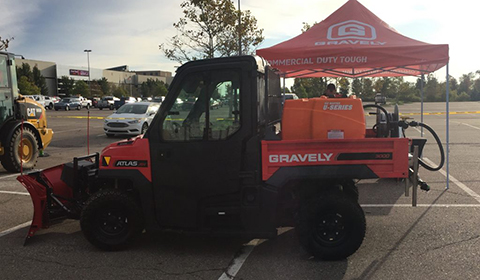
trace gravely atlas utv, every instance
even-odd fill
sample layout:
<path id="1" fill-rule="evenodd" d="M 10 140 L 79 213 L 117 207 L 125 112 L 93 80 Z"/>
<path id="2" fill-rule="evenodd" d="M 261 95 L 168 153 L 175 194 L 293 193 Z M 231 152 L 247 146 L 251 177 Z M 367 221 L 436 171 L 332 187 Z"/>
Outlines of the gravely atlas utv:
<path id="1" fill-rule="evenodd" d="M 261 57 L 243 56 L 190 62 L 179 68 L 166 98 L 145 135 L 111 144 L 99 154 L 76 158 L 72 162 L 18 177 L 19 181 L 29 190 L 34 206 L 34 218 L 27 237 L 33 236 L 36 231 L 64 218 L 79 219 L 82 231 L 89 242 L 102 249 L 113 250 L 124 248 L 143 230 L 176 230 L 207 234 L 241 235 L 257 238 L 271 238 L 277 236 L 277 227 L 295 225 L 301 245 L 317 258 L 332 260 L 346 258 L 359 248 L 364 238 L 366 227 L 364 213 L 358 203 L 358 191 L 354 180 L 376 178 L 400 178 L 410 181 L 417 173 L 413 171 L 416 159 L 408 158 L 413 145 L 423 147 L 424 139 L 413 140 L 404 137 L 403 130 L 409 124 L 398 120 L 398 111 L 391 114 L 378 105 L 365 105 L 378 110 L 377 122 L 372 129 L 366 129 L 362 100 L 354 98 L 321 98 L 290 100 L 283 103 L 279 77 Z M 415 178 L 412 184 L 417 187 L 419 180 Z"/>

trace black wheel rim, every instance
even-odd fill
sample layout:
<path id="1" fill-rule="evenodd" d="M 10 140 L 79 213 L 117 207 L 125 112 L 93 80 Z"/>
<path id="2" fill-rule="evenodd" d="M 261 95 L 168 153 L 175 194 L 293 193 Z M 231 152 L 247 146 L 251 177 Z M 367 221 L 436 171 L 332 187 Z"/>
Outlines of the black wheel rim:
<path id="1" fill-rule="evenodd" d="M 345 224 L 345 219 L 338 213 L 327 213 L 320 215 L 316 221 L 314 230 L 313 231 L 313 237 L 314 241 L 324 246 L 335 246 L 343 242 L 347 238 L 348 232 L 347 228 Z"/>
<path id="2" fill-rule="evenodd" d="M 128 227 L 129 225 L 127 216 L 125 212 L 121 210 L 117 209 L 108 209 L 101 212 L 97 217 L 97 227 L 99 231 L 103 234 L 110 236 L 117 236 L 126 234 L 128 231 Z"/>

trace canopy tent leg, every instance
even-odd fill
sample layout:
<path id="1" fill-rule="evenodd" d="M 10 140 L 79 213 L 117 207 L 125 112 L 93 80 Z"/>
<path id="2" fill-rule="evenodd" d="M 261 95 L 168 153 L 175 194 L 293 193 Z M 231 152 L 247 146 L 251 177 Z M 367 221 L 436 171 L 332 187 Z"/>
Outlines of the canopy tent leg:
<path id="1" fill-rule="evenodd" d="M 421 121 L 423 124 L 424 120 L 424 87 L 424 74 L 422 74 L 421 77 L 421 85 L 420 83 L 421 89 Z M 423 127 L 421 127 L 421 137 L 423 137 Z"/>
<path id="2" fill-rule="evenodd" d="M 449 63 L 447 63 L 446 66 L 446 175 L 446 189 L 449 189 L 449 154 L 450 150 L 449 149 Z"/>

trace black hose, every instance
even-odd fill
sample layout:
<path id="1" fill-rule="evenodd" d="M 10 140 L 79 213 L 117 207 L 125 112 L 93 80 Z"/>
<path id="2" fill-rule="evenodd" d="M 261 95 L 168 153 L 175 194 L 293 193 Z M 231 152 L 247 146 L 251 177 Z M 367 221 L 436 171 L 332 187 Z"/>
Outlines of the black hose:
<path id="1" fill-rule="evenodd" d="M 439 148 L 441 158 L 440 161 L 439 165 L 437 167 L 433 167 L 429 165 L 420 158 L 419 157 L 419 162 L 421 166 L 430 171 L 436 171 L 440 170 L 443 166 L 445 161 L 445 155 L 444 151 L 443 146 L 440 139 L 433 129 L 429 126 L 426 124 L 418 122 L 410 122 L 409 125 L 412 126 L 420 126 L 426 128 L 432 135 L 436 141 Z"/>
<path id="2" fill-rule="evenodd" d="M 385 115 L 386 122 L 387 128 L 387 135 L 385 136 L 388 136 L 388 129 L 390 126 L 390 122 L 388 113 L 386 109 L 379 105 L 375 104 L 367 104 L 362 106 L 364 107 L 362 108 L 376 108 L 381 110 Z M 374 132 L 377 133 L 377 138 L 378 136 L 378 124 L 380 123 L 376 123 L 373 127 Z M 379 116 L 377 116 L 377 121 L 379 120 Z"/>
<path id="3" fill-rule="evenodd" d="M 376 108 L 381 110 L 385 115 L 387 122 L 388 124 L 389 122 L 389 120 L 388 113 L 384 107 L 383 109 L 383 107 L 376 104 L 365 104 L 367 105 L 363 105 L 364 110 L 366 108 Z"/>

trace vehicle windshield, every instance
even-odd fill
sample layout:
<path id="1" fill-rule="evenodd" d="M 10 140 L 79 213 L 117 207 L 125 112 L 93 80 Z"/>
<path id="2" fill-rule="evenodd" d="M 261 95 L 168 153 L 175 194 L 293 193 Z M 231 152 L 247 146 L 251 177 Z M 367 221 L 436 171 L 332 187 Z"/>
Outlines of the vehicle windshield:
<path id="1" fill-rule="evenodd" d="M 69 98 L 64 98 L 60 101 L 62 102 L 67 103 L 69 103 L 71 99 Z"/>
<path id="2" fill-rule="evenodd" d="M 140 104 L 126 104 L 122 106 L 121 106 L 116 113 L 117 114 L 145 114 L 148 108 L 148 105 Z"/>

